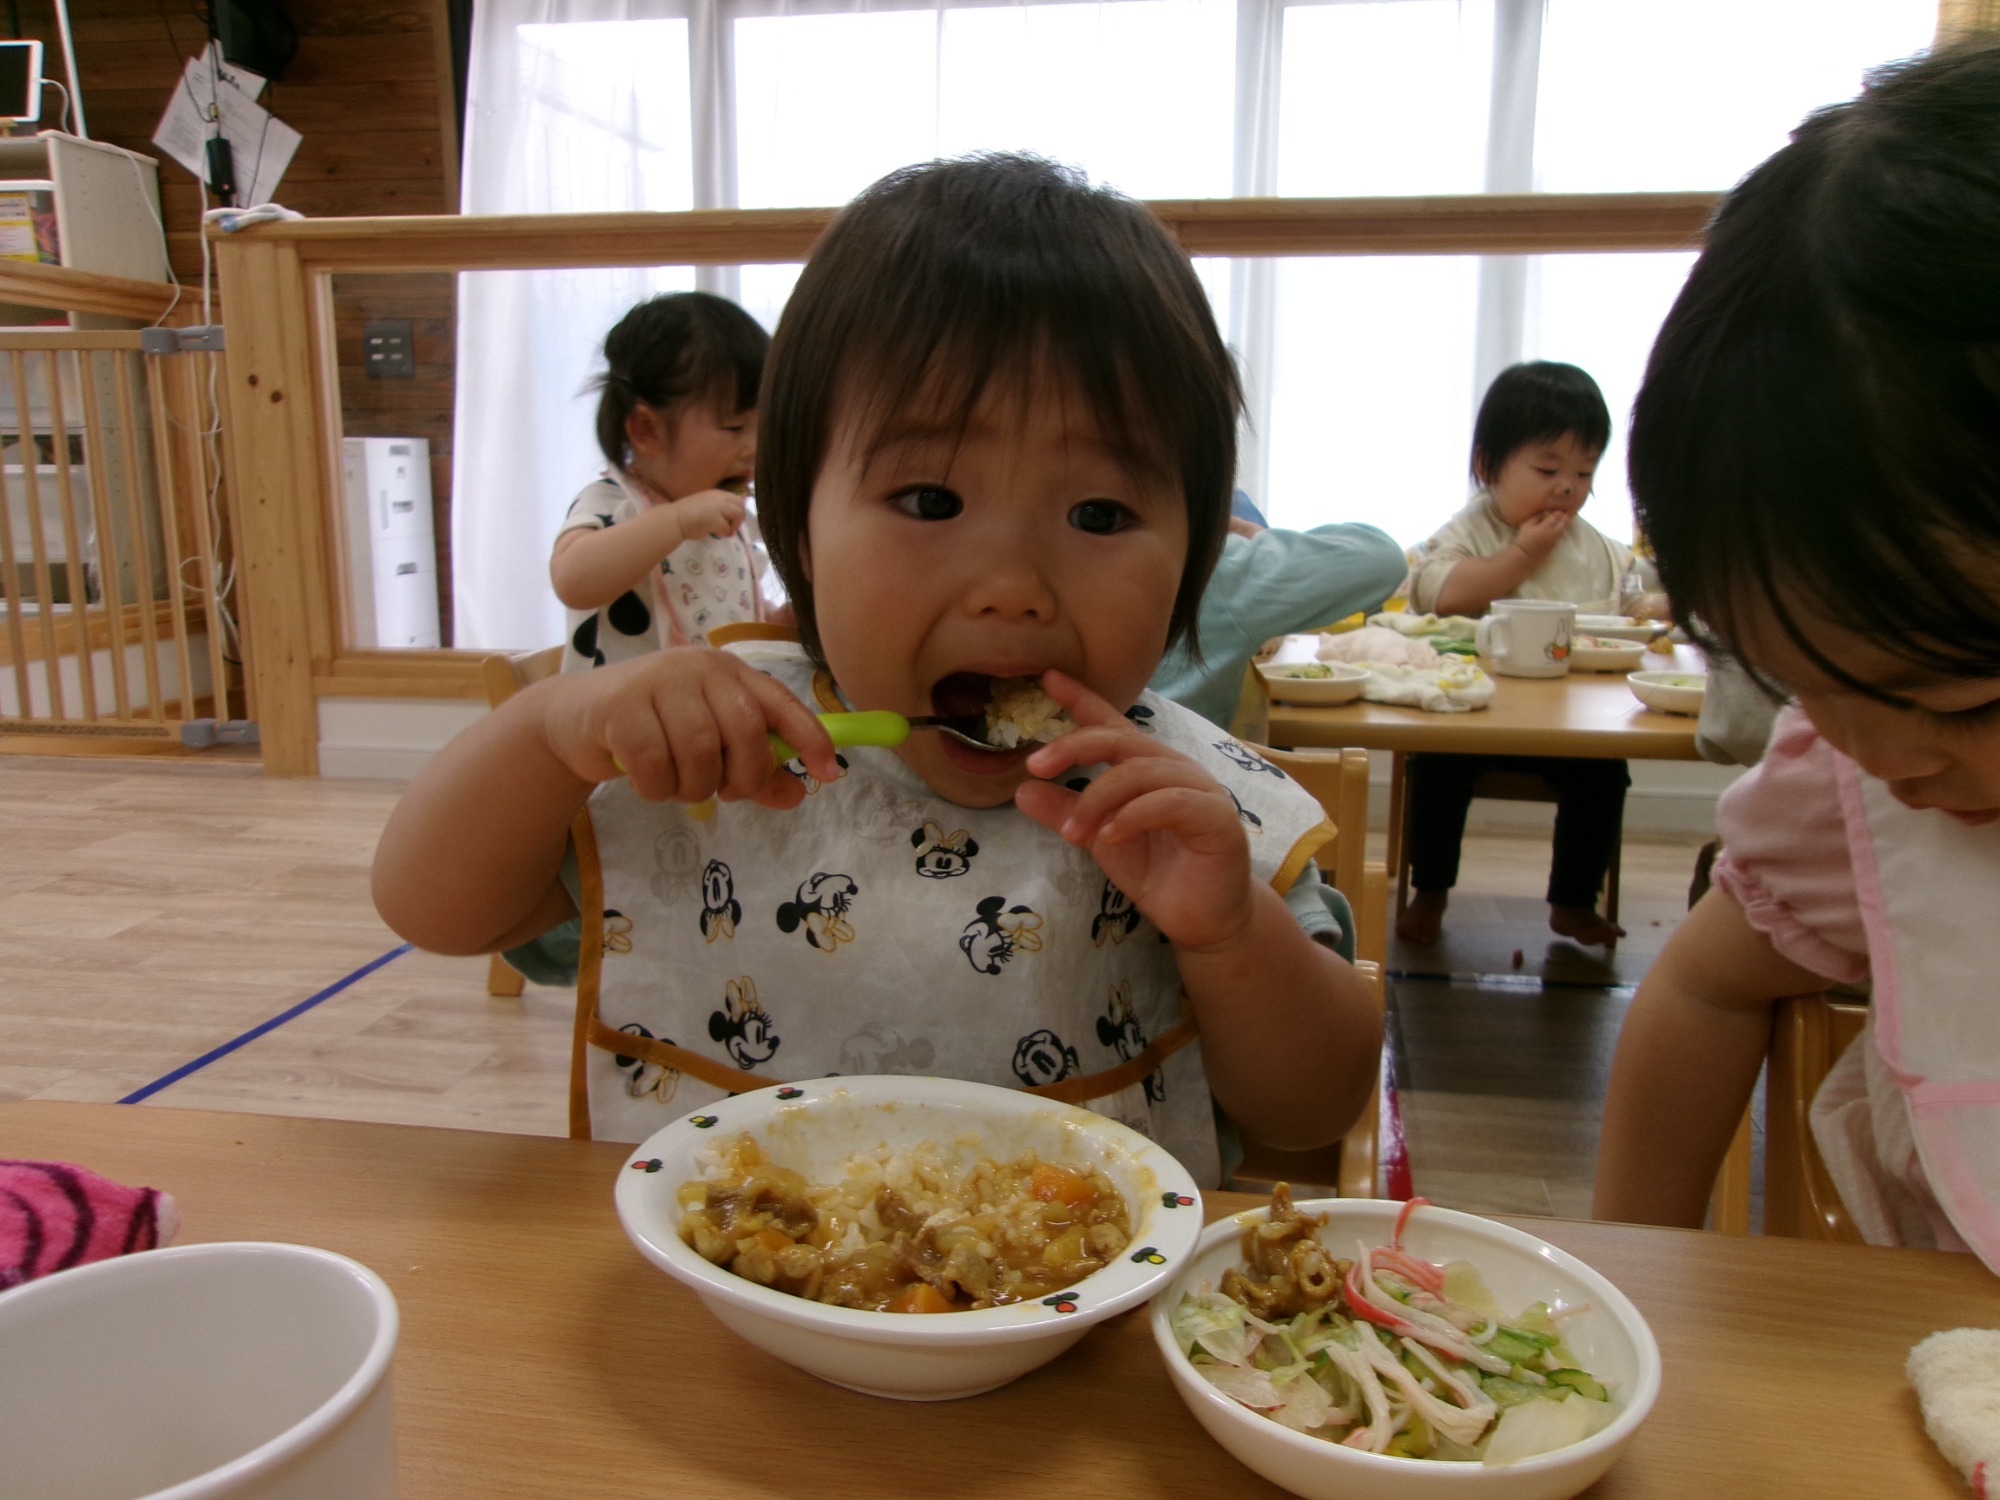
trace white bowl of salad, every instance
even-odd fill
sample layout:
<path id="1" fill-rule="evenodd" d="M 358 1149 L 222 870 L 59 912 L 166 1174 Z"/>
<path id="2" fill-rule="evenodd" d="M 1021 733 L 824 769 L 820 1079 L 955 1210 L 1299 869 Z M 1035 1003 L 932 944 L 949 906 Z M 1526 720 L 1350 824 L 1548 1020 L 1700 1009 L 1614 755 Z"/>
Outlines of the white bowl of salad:
<path id="1" fill-rule="evenodd" d="M 1640 1313 L 1611 1283 L 1573 1256 L 1520 1230 L 1453 1210 L 1372 1200 L 1326 1199 L 1293 1205 L 1282 1185 L 1271 1205 L 1210 1224 L 1182 1272 L 1153 1303 L 1152 1327 L 1173 1381 L 1198 1422 L 1231 1454 L 1266 1479 L 1308 1500 L 1567 1500 L 1600 1479 L 1648 1414 L 1661 1384 L 1658 1346 Z"/>
<path id="2" fill-rule="evenodd" d="M 1312 706 L 1335 706 L 1353 701 L 1362 694 L 1370 675 L 1366 668 L 1340 663 L 1306 662 L 1258 663 L 1258 670 L 1272 699 L 1279 702 Z"/>

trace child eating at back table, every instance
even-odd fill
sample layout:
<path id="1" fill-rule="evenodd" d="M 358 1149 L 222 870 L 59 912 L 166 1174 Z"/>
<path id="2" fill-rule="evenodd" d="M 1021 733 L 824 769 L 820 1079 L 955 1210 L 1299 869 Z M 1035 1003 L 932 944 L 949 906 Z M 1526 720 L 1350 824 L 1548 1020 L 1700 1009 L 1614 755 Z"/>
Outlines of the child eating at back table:
<path id="1" fill-rule="evenodd" d="M 1612 609 L 1633 554 L 1579 517 L 1611 430 L 1608 409 L 1594 379 L 1573 365 L 1533 361 L 1508 368 L 1489 387 L 1475 422 L 1470 469 L 1479 488 L 1463 510 L 1421 547 L 1407 587 L 1412 611 L 1477 616 L 1503 598 L 1559 600 L 1592 612 Z M 1398 937 L 1425 946 L 1438 941 L 1457 869 L 1466 817 L 1476 781 L 1490 770 L 1528 772 L 1547 782 L 1558 797 L 1548 899 L 1551 930 L 1585 945 L 1609 944 L 1624 934 L 1596 908 L 1616 843 L 1629 776 L 1625 762 L 1571 758 L 1423 754 L 1407 761 L 1412 899 L 1397 922 Z"/>
<path id="2" fill-rule="evenodd" d="M 1622 1028 L 1607 1103 L 1594 1203 L 1598 1217 L 1696 1226 L 1763 1061 L 1779 999 L 1872 979 L 1869 1026 L 1832 1068 L 1812 1106 L 1812 1132 L 1850 1218 L 1869 1243 L 1971 1248 L 2000 1271 L 2000 1011 L 1991 994 L 2000 949 L 2000 393 L 2000 48 L 1987 46 L 1878 72 L 1858 100 L 1816 113 L 1727 197 L 1655 345 L 1634 414 L 1630 467 L 1634 493 L 1672 601 L 1753 670 L 1792 692 L 1761 761 L 1722 797 L 1714 885 L 1677 929 L 1641 985 Z"/>
<path id="3" fill-rule="evenodd" d="M 1033 157 L 995 156 L 909 168 L 885 178 L 844 210 L 816 248 L 781 319 L 763 397 L 758 489 L 767 538 L 798 615 L 800 642 L 681 649 L 528 688 L 450 744 L 409 788 L 376 853 L 375 898 L 388 923 L 421 947 L 466 954 L 529 943 L 582 911 L 584 952 L 601 947 L 587 1079 L 595 1133 L 634 1140 L 725 1092 L 874 1065 L 1039 1088 L 1143 1127 L 1208 1183 L 1226 1171 L 1211 1101 L 1272 1146 L 1306 1148 L 1336 1140 L 1369 1097 L 1381 1027 L 1366 981 L 1336 953 L 1311 853 L 1331 832 L 1309 795 L 1206 721 L 1143 690 L 1166 650 L 1187 633 L 1228 518 L 1240 389 L 1187 257 L 1142 206 Z M 1048 740 L 995 751 L 922 730 L 896 749 L 835 749 L 815 712 L 879 708 L 907 715 L 976 715 L 996 696 L 1015 702 L 1040 684 Z M 797 752 L 776 762 L 772 731 Z"/>
<path id="4" fill-rule="evenodd" d="M 761 618 L 754 526 L 744 502 L 755 461 L 757 393 L 769 337 L 750 315 L 724 298 L 694 291 L 656 297 L 631 308 L 606 337 L 595 431 L 608 468 L 576 497 L 556 538 L 549 568 L 553 589 L 568 610 L 563 670 L 573 672 L 630 659 L 672 645 L 705 643 L 711 628 Z"/>

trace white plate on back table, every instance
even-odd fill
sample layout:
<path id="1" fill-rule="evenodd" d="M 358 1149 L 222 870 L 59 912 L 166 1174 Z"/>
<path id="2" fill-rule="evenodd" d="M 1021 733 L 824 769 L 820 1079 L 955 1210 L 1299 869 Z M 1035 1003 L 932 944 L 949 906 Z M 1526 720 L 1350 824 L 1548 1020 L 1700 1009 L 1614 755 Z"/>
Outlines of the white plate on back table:
<path id="1" fill-rule="evenodd" d="M 1642 668 L 1645 648 L 1641 642 L 1612 637 L 1594 636 L 1580 631 L 1572 643 L 1570 658 L 1571 670 L 1594 672 L 1628 672 Z"/>
<path id="2" fill-rule="evenodd" d="M 1576 618 L 1576 633 L 1603 638 L 1648 642 L 1672 629 L 1670 622 L 1642 621 L 1620 615 L 1579 614 Z"/>

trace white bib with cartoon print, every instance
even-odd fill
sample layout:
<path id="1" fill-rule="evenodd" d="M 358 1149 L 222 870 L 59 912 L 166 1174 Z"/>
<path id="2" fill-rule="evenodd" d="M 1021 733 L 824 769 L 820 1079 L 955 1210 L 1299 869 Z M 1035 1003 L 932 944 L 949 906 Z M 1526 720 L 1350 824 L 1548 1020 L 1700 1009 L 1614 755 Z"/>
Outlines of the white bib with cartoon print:
<path id="1" fill-rule="evenodd" d="M 1011 1086 L 1042 1085 L 1119 1066 L 1181 1018 L 1181 987 L 1171 947 L 1082 852 L 1011 807 L 968 810 L 937 797 L 890 750 L 846 750 L 844 777 L 821 786 L 791 764 L 810 792 L 800 809 L 782 813 L 747 803 L 719 804 L 702 819 L 680 804 L 646 804 L 622 780 L 600 787 L 589 807 L 604 884 L 605 927 L 597 1014 L 611 1030 L 663 1039 L 744 1073 L 744 1084 L 832 1074 L 923 1073 Z M 1319 804 L 1287 777 L 1202 718 L 1148 692 L 1127 717 L 1199 762 L 1238 801 L 1258 880 L 1290 882 L 1327 833 Z M 1088 1105 L 1157 1139 L 1205 1183 L 1220 1182 L 1219 1150 L 1198 1044 L 1188 1044 L 1142 1081 Z M 722 1093 L 689 1075 L 593 1046 L 587 1064 L 592 1131 L 597 1138 L 635 1141 Z M 822 710 L 842 706 L 797 647 L 758 643 L 739 652 Z"/>
<path id="2" fill-rule="evenodd" d="M 568 610 L 562 671 L 576 672 L 627 661 L 682 644 L 706 645 L 709 630 L 760 618 L 756 523 L 752 513 L 733 536 L 687 538 L 649 574 L 650 590 L 643 582 L 599 610 Z M 560 531 L 603 529 L 635 520 L 655 504 L 625 474 L 612 468 L 577 496 Z"/>

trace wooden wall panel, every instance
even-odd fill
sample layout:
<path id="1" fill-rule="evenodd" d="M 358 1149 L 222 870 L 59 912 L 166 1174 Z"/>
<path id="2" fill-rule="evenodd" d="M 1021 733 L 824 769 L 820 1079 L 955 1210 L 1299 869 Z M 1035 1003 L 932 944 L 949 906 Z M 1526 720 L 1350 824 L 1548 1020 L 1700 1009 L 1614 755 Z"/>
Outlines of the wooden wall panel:
<path id="1" fill-rule="evenodd" d="M 301 35 L 298 56 L 260 100 L 304 138 L 276 193 L 280 202 L 311 217 L 450 214 L 457 210 L 457 161 L 444 0 L 409 0 L 393 6 L 370 0 L 281 0 Z M 340 278 L 336 312 L 344 430 L 352 436 L 419 436 L 430 442 L 444 641 L 451 640 L 449 526 L 455 345 L 455 280 L 447 274 Z M 199 51 L 206 34 L 201 0 L 69 0 L 88 126 L 92 137 L 153 155 L 161 161 L 162 213 L 174 269 L 194 297 L 201 281 L 200 191 L 189 172 L 151 147 L 150 139 L 188 57 Z M 411 320 L 418 367 L 415 379 L 368 380 L 362 364 L 362 323 L 374 317 Z M 24 31 L 49 43 L 44 67 L 62 77 L 52 17 L 40 6 L 22 6 Z M 43 124 L 54 128 L 61 102 L 50 90 Z"/>

